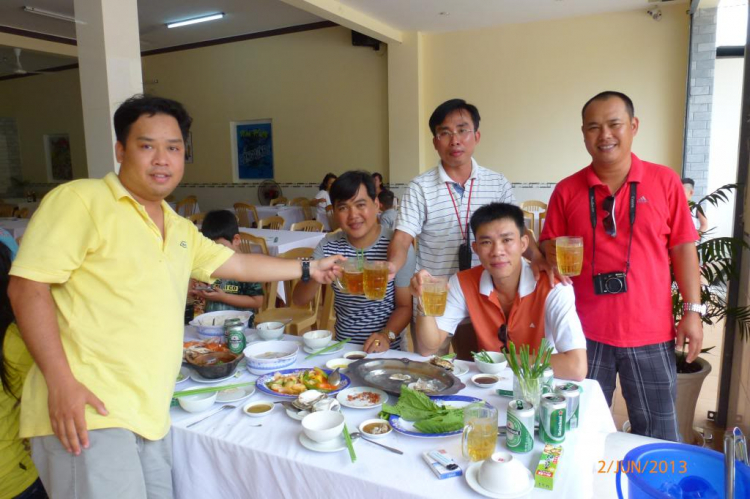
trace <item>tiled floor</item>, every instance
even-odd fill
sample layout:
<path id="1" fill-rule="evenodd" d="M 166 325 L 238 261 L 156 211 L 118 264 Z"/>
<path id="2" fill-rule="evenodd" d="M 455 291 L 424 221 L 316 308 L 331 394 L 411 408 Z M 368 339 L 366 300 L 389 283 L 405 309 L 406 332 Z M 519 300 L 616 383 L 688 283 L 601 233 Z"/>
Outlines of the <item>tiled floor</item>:
<path id="1" fill-rule="evenodd" d="M 716 406 L 718 399 L 718 391 L 720 375 L 720 358 L 723 342 L 724 321 L 709 327 L 704 327 L 704 348 L 715 346 L 713 350 L 701 356 L 712 365 L 712 370 L 704 381 L 696 407 L 694 427 L 704 428 L 704 435 L 715 434 L 713 442 L 706 445 L 721 451 L 723 430 L 707 419 L 707 411 L 716 411 Z M 613 401 L 612 412 L 618 430 L 622 429 L 623 423 L 628 419 L 626 406 L 618 385 Z"/>

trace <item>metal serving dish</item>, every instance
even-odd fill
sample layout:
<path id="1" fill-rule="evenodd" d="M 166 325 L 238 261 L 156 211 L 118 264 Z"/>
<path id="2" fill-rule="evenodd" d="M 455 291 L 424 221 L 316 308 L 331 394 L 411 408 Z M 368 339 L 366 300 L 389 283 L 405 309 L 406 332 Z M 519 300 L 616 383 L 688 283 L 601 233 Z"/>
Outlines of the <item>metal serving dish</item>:
<path id="1" fill-rule="evenodd" d="M 349 365 L 347 373 L 353 380 L 365 385 L 381 389 L 392 394 L 399 395 L 403 384 L 408 385 L 421 379 L 426 381 L 433 380 L 437 383 L 438 390 L 434 392 L 424 392 L 428 394 L 448 395 L 457 393 L 465 387 L 464 383 L 457 377 L 444 369 L 425 362 L 415 361 L 406 358 L 398 359 L 362 359 Z M 407 375 L 409 379 L 402 380 L 390 378 L 394 375 Z"/>

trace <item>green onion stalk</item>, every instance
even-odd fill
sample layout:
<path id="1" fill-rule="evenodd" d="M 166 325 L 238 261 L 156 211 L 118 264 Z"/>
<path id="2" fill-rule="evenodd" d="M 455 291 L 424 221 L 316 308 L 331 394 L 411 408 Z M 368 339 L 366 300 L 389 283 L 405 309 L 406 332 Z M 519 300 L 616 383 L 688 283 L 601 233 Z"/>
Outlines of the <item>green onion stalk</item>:
<path id="1" fill-rule="evenodd" d="M 553 348 L 549 343 L 546 338 L 543 338 L 539 348 L 535 353 L 535 357 L 532 362 L 529 345 L 521 345 L 517 355 L 515 344 L 510 340 L 508 347 L 504 354 L 507 361 L 518 381 L 522 398 L 533 405 L 537 411 L 541 395 L 544 371 L 549 368 L 551 356 Z"/>

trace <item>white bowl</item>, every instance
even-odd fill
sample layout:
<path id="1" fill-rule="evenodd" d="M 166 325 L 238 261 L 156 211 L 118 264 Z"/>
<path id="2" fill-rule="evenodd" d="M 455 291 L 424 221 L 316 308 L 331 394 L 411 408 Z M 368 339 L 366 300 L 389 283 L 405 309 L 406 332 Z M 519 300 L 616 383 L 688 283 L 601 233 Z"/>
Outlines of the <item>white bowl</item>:
<path id="1" fill-rule="evenodd" d="M 210 408 L 215 402 L 219 392 L 213 392 L 211 393 L 207 393 L 178 397 L 178 402 L 182 409 L 188 412 L 193 413 L 201 412 Z"/>
<path id="2" fill-rule="evenodd" d="M 223 338 L 224 334 L 224 321 L 231 318 L 240 318 L 244 327 L 247 327 L 249 319 L 254 315 L 251 311 L 230 311 L 221 311 L 205 313 L 193 319 L 189 324 L 197 328 L 198 334 L 201 339 Z"/>
<path id="3" fill-rule="evenodd" d="M 483 374 L 478 374 L 471 377 L 471 381 L 479 388 L 490 388 L 497 384 L 500 380 L 499 376 L 493 374 L 489 374 L 481 373 Z M 479 381 L 485 379 L 491 379 L 492 381 L 485 383 Z"/>
<path id="4" fill-rule="evenodd" d="M 346 353 L 344 356 L 345 359 L 355 361 L 363 359 L 367 357 L 367 352 L 363 351 L 353 351 Z"/>
<path id="5" fill-rule="evenodd" d="M 369 419 L 362 422 L 359 426 L 359 431 L 368 438 L 373 439 L 377 439 L 382 438 L 388 435 L 392 432 L 392 428 L 389 423 L 385 420 L 381 419 Z M 370 433 L 364 429 L 371 424 L 375 424 L 384 425 L 388 427 L 388 431 L 381 433 Z"/>
<path id="6" fill-rule="evenodd" d="M 302 421 L 302 426 L 304 434 L 313 441 L 320 442 L 326 442 L 338 437 L 343 431 L 345 422 L 343 413 L 335 411 L 323 411 L 319 412 L 314 412 L 306 416 Z"/>
<path id="7" fill-rule="evenodd" d="M 333 335 L 331 331 L 323 330 L 316 330 L 305 333 L 303 336 L 303 342 L 308 348 L 312 350 L 316 350 L 324 347 L 328 345 L 331 340 Z"/>
<path id="8" fill-rule="evenodd" d="M 265 322 L 257 325 L 256 328 L 257 332 L 261 339 L 266 340 L 266 341 L 279 339 L 283 336 L 286 324 L 281 322 Z"/>
<path id="9" fill-rule="evenodd" d="M 261 375 L 288 367 L 294 364 L 296 361 L 299 349 L 299 343 L 291 341 L 268 341 L 264 342 L 257 342 L 247 346 L 243 352 L 247 360 L 247 368 L 253 374 Z M 279 354 L 279 356 L 271 358 L 265 358 L 263 355 L 273 353 Z"/>
<path id="10" fill-rule="evenodd" d="M 326 363 L 326 368 L 333 370 L 340 367 L 340 372 L 346 371 L 349 365 L 354 362 L 354 360 L 342 358 L 338 358 L 330 360 Z"/>
<path id="11" fill-rule="evenodd" d="M 507 362 L 505 359 L 504 355 L 498 352 L 487 352 L 489 356 L 493 359 L 494 363 L 489 363 L 485 362 L 475 359 L 474 361 L 479 371 L 486 374 L 496 374 L 504 370 L 507 366 Z"/>
<path id="12" fill-rule="evenodd" d="M 274 405 L 272 402 L 260 401 L 247 403 L 243 408 L 243 413 L 248 416 L 253 417 L 263 417 L 269 414 L 273 411 Z M 259 412 L 257 413 L 253 412 L 249 412 L 250 408 L 257 406 L 266 406 L 268 409 L 263 412 Z"/>
<path id="13" fill-rule="evenodd" d="M 530 487 L 529 480 L 530 474 L 528 469 L 509 452 L 502 451 L 495 453 L 481 464 L 478 474 L 477 479 L 480 485 L 488 491 L 510 497 L 513 497 L 524 493 Z"/>

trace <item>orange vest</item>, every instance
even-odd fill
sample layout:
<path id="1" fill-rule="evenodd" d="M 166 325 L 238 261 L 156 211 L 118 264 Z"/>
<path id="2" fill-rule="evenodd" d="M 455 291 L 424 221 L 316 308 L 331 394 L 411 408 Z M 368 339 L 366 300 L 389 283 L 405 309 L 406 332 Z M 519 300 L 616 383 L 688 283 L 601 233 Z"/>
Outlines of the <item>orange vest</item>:
<path id="1" fill-rule="evenodd" d="M 457 273 L 457 277 L 464 295 L 472 324 L 476 335 L 479 348 L 491 351 L 499 351 L 503 346 L 498 338 L 498 329 L 503 324 L 507 324 L 508 339 L 518 346 L 528 344 L 533 351 L 539 347 L 541 340 L 545 335 L 545 301 L 552 288 L 546 274 L 542 273 L 536 284 L 534 291 L 527 295 L 522 297 L 517 292 L 512 306 L 509 319 L 506 319 L 500 304 L 497 291 L 493 288 L 489 296 L 480 293 L 480 281 L 484 269 L 482 265 Z"/>

